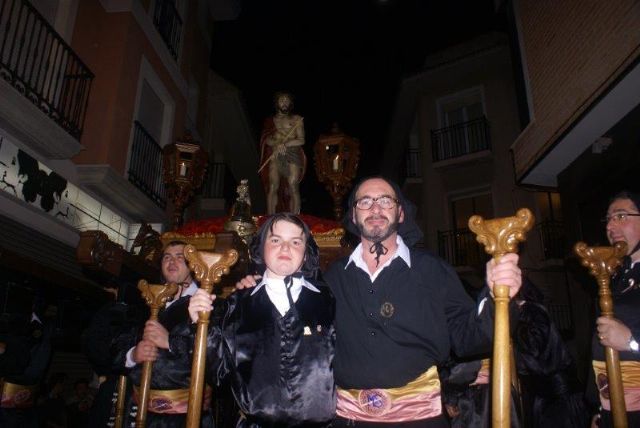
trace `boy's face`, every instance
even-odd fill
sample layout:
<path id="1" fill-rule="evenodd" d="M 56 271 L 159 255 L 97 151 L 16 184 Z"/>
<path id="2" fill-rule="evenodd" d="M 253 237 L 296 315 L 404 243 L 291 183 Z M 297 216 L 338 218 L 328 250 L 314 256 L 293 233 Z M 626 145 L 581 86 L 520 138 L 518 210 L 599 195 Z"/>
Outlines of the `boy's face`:
<path id="1" fill-rule="evenodd" d="M 298 271 L 301 267 L 304 261 L 306 246 L 306 240 L 302 228 L 286 220 L 279 220 L 272 225 L 272 230 L 268 232 L 263 249 L 263 255 L 267 270 L 266 275 L 272 278 L 281 279 Z"/>

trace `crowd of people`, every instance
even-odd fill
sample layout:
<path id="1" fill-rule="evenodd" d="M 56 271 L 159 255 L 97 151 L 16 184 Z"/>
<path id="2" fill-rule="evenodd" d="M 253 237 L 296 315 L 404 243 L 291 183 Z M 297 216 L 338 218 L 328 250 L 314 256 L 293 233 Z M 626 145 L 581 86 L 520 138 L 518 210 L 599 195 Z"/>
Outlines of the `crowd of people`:
<path id="1" fill-rule="evenodd" d="M 127 378 L 122 426 L 132 426 L 136 418 L 142 367 L 145 362 L 153 362 L 146 427 L 180 427 L 185 425 L 196 322 L 200 312 L 211 312 L 206 349 L 206 377 L 201 426 L 214 427 L 215 412 L 211 408 L 213 389 L 234 399 L 231 427 L 407 427 L 490 426 L 490 359 L 494 323 L 492 290 L 495 283 L 510 287 L 513 347 L 519 382 L 512 395 L 512 426 L 541 427 L 613 426 L 602 346 L 610 346 L 620 354 L 629 426 L 640 426 L 639 393 L 640 354 L 636 338 L 640 338 L 640 318 L 634 309 L 639 298 L 640 195 L 623 191 L 612 198 L 605 221 L 610 242 L 626 241 L 629 251 L 620 270 L 613 276 L 612 290 L 617 320 L 598 316 L 593 339 L 593 378 L 586 394 L 576 379 L 573 361 L 542 301 L 540 291 L 521 274 L 516 253 L 486 263 L 486 286 L 472 300 L 452 267 L 428 251 L 413 247 L 423 236 L 415 221 L 415 208 L 392 181 L 376 176 L 358 183 L 350 196 L 344 226 L 360 240 L 349 256 L 333 262 L 325 272 L 320 272 L 319 251 L 308 226 L 294 213 L 276 213 L 259 229 L 249 249 L 254 271 L 238 283 L 236 292 L 224 300 L 198 289 L 184 256 L 184 242 L 173 241 L 164 248 L 161 267 L 164 280 L 179 285 L 179 290 L 153 322 L 142 308 L 131 308 L 117 300 L 99 310 L 85 335 L 87 355 L 101 379 L 100 390 L 89 394 L 87 382 L 77 382 L 74 397 L 62 398 L 58 379 L 47 392 L 43 406 L 53 415 L 47 426 L 114 426 L 119 379 Z M 34 379 L 24 379 L 25 367 L 12 353 L 34 348 L 35 342 L 21 346 L 4 337 L 0 351 L 0 368 L 4 381 L 0 418 L 1 426 L 27 426 L 24 416 L 29 408 L 15 405 L 26 389 L 6 385 L 34 385 Z"/>

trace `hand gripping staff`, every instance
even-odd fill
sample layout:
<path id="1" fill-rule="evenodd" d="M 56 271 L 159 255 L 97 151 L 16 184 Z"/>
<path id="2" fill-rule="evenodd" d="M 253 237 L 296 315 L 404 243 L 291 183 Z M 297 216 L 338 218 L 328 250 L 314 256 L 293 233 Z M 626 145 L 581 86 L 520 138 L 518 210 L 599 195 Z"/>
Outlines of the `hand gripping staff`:
<path id="1" fill-rule="evenodd" d="M 174 283 L 170 283 L 165 285 L 154 284 L 150 284 L 145 280 L 140 280 L 138 284 L 138 288 L 150 310 L 150 315 L 149 320 L 154 321 L 158 319 L 159 310 L 165 305 L 166 301 L 177 293 L 178 289 L 178 285 Z M 149 361 L 144 361 L 142 369 L 142 374 L 141 378 L 139 400 L 135 423 L 136 428 L 143 428 L 145 425 L 148 406 L 153 362 Z"/>
<path id="2" fill-rule="evenodd" d="M 203 396 L 206 355 L 206 343 L 210 312 L 199 312 L 194 347 L 192 365 L 190 389 L 186 427 L 191 428 L 196 428 L 200 426 Z M 192 244 L 184 246 L 184 254 L 194 275 L 195 279 L 200 283 L 200 288 L 210 294 L 213 289 L 213 285 L 220 282 L 223 274 L 228 274 L 230 269 L 238 260 L 238 253 L 235 249 L 228 250 L 223 254 L 197 250 Z"/>
<path id="3" fill-rule="evenodd" d="M 493 290 L 495 305 L 494 338 L 491 374 L 492 392 L 492 428 L 510 428 L 511 378 L 511 353 L 509 325 L 509 286 L 494 283 Z M 477 241 L 485 246 L 485 251 L 495 259 L 499 259 L 504 254 L 517 252 L 518 243 L 526 239 L 526 233 L 533 227 L 534 217 L 530 210 L 522 207 L 515 216 L 485 220 L 480 216 L 474 215 L 469 220 L 469 227 L 476 235 Z"/>
<path id="4" fill-rule="evenodd" d="M 617 242 L 611 247 L 589 247 L 583 242 L 578 242 L 574 248 L 574 252 L 580 257 L 582 264 L 590 270 L 590 274 L 596 278 L 598 284 L 599 304 L 602 316 L 609 318 L 614 318 L 612 297 L 610 287 L 610 277 L 621 263 L 621 259 L 627 253 L 627 244 L 623 242 Z M 610 347 L 605 347 L 605 360 L 614 428 L 624 428 L 628 427 L 621 370 L 618 352 Z"/>

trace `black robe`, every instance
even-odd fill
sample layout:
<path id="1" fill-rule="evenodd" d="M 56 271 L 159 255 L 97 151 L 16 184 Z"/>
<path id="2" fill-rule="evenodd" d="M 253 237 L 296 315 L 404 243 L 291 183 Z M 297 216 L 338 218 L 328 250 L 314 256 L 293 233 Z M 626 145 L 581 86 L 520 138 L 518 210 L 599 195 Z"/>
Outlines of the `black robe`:
<path id="1" fill-rule="evenodd" d="M 589 414 L 580 385 L 578 384 L 570 354 L 559 333 L 553 324 L 545 307 L 538 303 L 526 301 L 519 306 L 519 316 L 513 335 L 513 340 L 517 369 L 520 379 L 523 398 L 525 427 L 550 427 L 579 428 L 589 425 Z"/>
<path id="2" fill-rule="evenodd" d="M 158 320 L 169 333 L 169 344 L 170 350 L 160 349 L 157 360 L 153 364 L 150 388 L 156 390 L 188 389 L 190 385 L 192 361 L 193 338 L 175 333 L 184 330 L 191 323 L 187 309 L 190 296 L 183 296 L 173 303 L 167 308 L 160 311 Z M 186 414 L 158 414 L 147 411 L 146 428 L 157 428 L 183 427 L 186 420 Z M 126 360 L 126 353 L 142 339 L 144 325 L 139 328 L 120 336 L 116 344 L 118 350 L 116 359 L 123 367 Z M 129 371 L 129 381 L 136 386 L 140 385 L 143 364 L 138 364 Z M 137 407 L 132 402 L 128 407 L 125 420 L 127 424 L 134 424 Z M 203 412 L 200 426 L 207 427 L 212 426 L 211 412 Z"/>
<path id="3" fill-rule="evenodd" d="M 88 328 L 84 331 L 82 339 L 84 352 L 97 375 L 105 378 L 99 387 L 90 410 L 90 419 L 93 427 L 105 427 L 115 422 L 115 406 L 117 398 L 117 388 L 118 378 L 122 375 L 126 376 L 127 372 L 121 361 L 114 365 L 114 356 L 111 355 L 113 343 L 119 336 L 140 325 L 145 321 L 141 317 L 147 313 L 140 306 L 127 304 L 120 302 L 109 302 L 94 314 Z M 127 396 L 131 393 L 131 382 L 127 382 Z"/>
<path id="4" fill-rule="evenodd" d="M 640 263 L 636 263 L 632 268 L 627 264 L 622 267 L 612 279 L 611 288 L 613 303 L 614 316 L 628 327 L 636 340 L 640 340 Z M 596 330 L 592 338 L 592 360 L 605 361 L 604 348 L 599 342 Z M 596 385 L 595 374 L 590 370 L 588 395 L 591 401 L 599 404 L 598 388 L 604 385 Z M 613 427 L 612 412 L 602 409 L 601 413 L 600 427 Z M 620 351 L 619 356 L 620 361 L 640 361 L 640 353 L 629 351 Z M 627 411 L 628 427 L 640 426 L 640 411 Z"/>
<path id="5" fill-rule="evenodd" d="M 270 300 L 265 287 L 252 294 L 253 289 L 236 291 L 226 300 L 223 319 L 219 325 L 213 324 L 208 337 L 208 364 L 211 375 L 219 380 L 228 375 L 232 391 L 243 416 L 237 424 L 243 427 L 303 427 L 324 426 L 330 422 L 335 412 L 335 390 L 332 365 L 335 341 L 333 297 L 325 286 L 319 286 L 320 294 L 303 287 L 297 303 L 282 317 Z"/>
<path id="6" fill-rule="evenodd" d="M 15 323 L 11 323 L 9 330 L 0 339 L 6 346 L 5 354 L 0 355 L 0 376 L 7 382 L 22 385 L 42 385 L 52 353 L 51 339 L 53 332 L 53 326 L 34 320 L 27 322 L 16 317 Z M 0 408 L 0 426 L 4 428 L 15 427 L 38 427 L 38 418 L 37 409 L 35 405 L 27 409 Z"/>

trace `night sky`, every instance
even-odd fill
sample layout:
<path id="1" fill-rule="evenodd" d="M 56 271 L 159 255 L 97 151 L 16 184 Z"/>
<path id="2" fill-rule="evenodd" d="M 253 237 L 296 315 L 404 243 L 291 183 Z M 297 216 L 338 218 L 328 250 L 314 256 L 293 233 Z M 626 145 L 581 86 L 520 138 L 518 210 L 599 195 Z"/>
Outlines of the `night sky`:
<path id="1" fill-rule="evenodd" d="M 365 0 L 244 0 L 239 18 L 233 21 L 215 22 L 211 66 L 215 71 L 240 89 L 257 140 L 265 117 L 273 114 L 272 97 L 276 90 L 289 90 L 295 95 L 295 112 L 305 117 L 306 150 L 309 161 L 306 175 L 302 184 L 303 212 L 317 211 L 331 199 L 309 201 L 305 195 L 315 194 L 318 186 L 313 168 L 312 148 L 319 135 L 327 132 L 334 121 L 348 134 L 361 141 L 361 158 L 358 176 L 367 176 L 379 172 L 381 148 L 386 140 L 397 88 L 402 78 L 419 72 L 426 55 L 442 48 L 456 44 L 488 31 L 504 29 L 504 14 L 494 12 L 493 0 L 452 0 L 439 2 L 424 0 L 369 1 Z"/>

